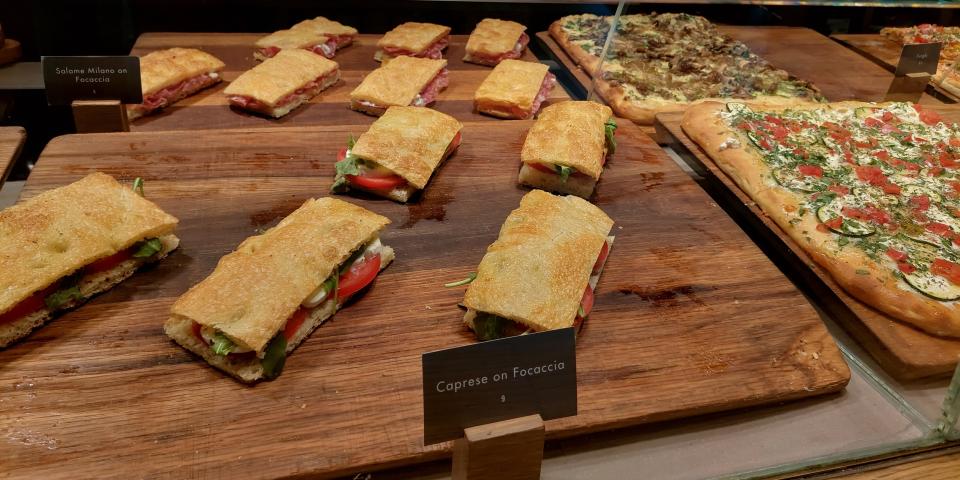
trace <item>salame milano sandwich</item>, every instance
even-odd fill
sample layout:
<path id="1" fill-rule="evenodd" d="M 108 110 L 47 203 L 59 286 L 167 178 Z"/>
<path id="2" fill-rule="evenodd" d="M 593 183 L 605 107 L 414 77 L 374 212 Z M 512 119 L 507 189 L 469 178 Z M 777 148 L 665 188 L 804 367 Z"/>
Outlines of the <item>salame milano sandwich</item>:
<path id="1" fill-rule="evenodd" d="M 521 184 L 560 193 L 572 194 L 585 198 L 590 197 L 602 173 L 608 155 L 614 153 L 616 148 L 615 133 L 617 125 L 608 106 L 589 101 L 566 101 L 545 107 L 526 136 L 521 152 L 521 167 L 518 180 Z"/>
<path id="2" fill-rule="evenodd" d="M 400 56 L 367 75 L 358 87 L 350 93 L 350 108 L 365 113 L 376 116 L 382 115 L 389 106 L 428 106 L 435 101 L 440 91 L 446 88 L 449 83 L 447 66 L 447 61 L 442 59 L 431 59 Z"/>
<path id="3" fill-rule="evenodd" d="M 225 63 L 210 54 L 193 48 L 170 48 L 149 53 L 140 58 L 140 71 L 143 100 L 141 104 L 126 105 L 127 115 L 130 120 L 154 113 L 204 89 L 219 83 L 222 79 L 220 72 L 225 68 Z"/>
<path id="4" fill-rule="evenodd" d="M 571 327 L 580 328 L 592 310 L 595 290 L 614 239 L 609 235 L 613 222 L 601 209 L 578 197 L 553 195 L 540 190 L 533 190 L 523 197 L 518 208 L 509 214 L 502 227 L 498 238 L 487 250 L 478 267 L 475 277 L 467 289 L 463 303 L 467 310 L 463 321 L 482 341 L 534 332 Z"/>
<path id="5" fill-rule="evenodd" d="M 506 59 L 516 59 L 520 58 L 529 41 L 525 26 L 515 22 L 486 18 L 479 22 L 469 38 L 465 48 L 466 52 L 463 61 L 483 65 L 494 66 Z"/>
<path id="6" fill-rule="evenodd" d="M 302 49 L 282 50 L 274 56 L 239 76 L 224 91 L 230 104 L 235 107 L 275 118 L 280 118 L 311 99 L 322 91 L 338 82 L 340 78 L 339 66 L 336 62 Z"/>
<path id="7" fill-rule="evenodd" d="M 529 119 L 534 117 L 556 84 L 555 76 L 550 72 L 546 64 L 507 59 L 500 62 L 482 82 L 475 93 L 474 99 L 475 107 L 478 112 L 501 118 L 516 119 Z"/>
<path id="8" fill-rule="evenodd" d="M 179 245 L 179 240 L 173 233 L 179 221 L 142 196 L 142 181 L 135 182 L 134 188 L 122 185 L 109 175 L 95 173 L 66 186 L 47 191 L 0 212 L 0 349 L 22 338 L 49 320 L 58 312 L 81 304 L 91 297 L 111 288 L 130 276 L 142 265 L 162 259 Z"/>
<path id="9" fill-rule="evenodd" d="M 379 234 L 389 219 L 334 197 L 309 200 L 265 233 L 246 239 L 231 253 L 223 257 L 210 275 L 179 298 L 172 307 L 164 327 L 166 334 L 183 347 L 206 360 L 209 364 L 247 383 L 279 376 L 286 358 L 315 328 L 328 319 L 352 297 L 369 285 L 394 258 L 394 250 L 380 242 Z"/>

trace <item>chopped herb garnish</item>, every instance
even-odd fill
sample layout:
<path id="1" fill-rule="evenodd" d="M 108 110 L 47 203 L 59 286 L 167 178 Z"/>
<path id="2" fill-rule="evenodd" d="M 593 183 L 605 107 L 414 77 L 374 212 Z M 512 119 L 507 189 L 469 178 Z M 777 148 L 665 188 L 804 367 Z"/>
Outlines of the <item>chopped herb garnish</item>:
<path id="1" fill-rule="evenodd" d="M 444 284 L 444 288 L 449 288 L 466 285 L 470 283 L 476 279 L 477 275 L 475 272 L 471 272 L 466 278 L 461 280 Z"/>
<path id="2" fill-rule="evenodd" d="M 151 238 L 139 244 L 139 248 L 131 255 L 135 258 L 148 258 L 154 256 L 162 250 L 163 244 L 159 238 Z"/>
<path id="3" fill-rule="evenodd" d="M 214 336 L 211 345 L 213 352 L 218 355 L 225 356 L 232 352 L 237 346 L 221 332 L 217 332 Z"/>
<path id="4" fill-rule="evenodd" d="M 854 272 L 858 275 L 868 275 L 870 271 L 862 269 L 858 269 Z"/>
<path id="5" fill-rule="evenodd" d="M 144 187 L 143 189 L 144 182 L 141 177 L 138 177 L 133 180 L 132 190 L 138 194 L 142 197 L 144 196 Z"/>

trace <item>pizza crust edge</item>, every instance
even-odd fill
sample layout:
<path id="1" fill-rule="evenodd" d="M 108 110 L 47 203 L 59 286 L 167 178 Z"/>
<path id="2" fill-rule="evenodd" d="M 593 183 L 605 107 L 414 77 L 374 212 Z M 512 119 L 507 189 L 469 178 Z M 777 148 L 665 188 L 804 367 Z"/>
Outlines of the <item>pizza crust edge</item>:
<path id="1" fill-rule="evenodd" d="M 766 215 L 773 220 L 818 264 L 829 272 L 836 282 L 850 294 L 870 306 L 926 332 L 939 336 L 960 337 L 960 310 L 928 298 L 919 293 L 898 287 L 899 280 L 887 269 L 877 264 L 862 251 L 854 248 L 838 249 L 831 233 L 820 232 L 816 228 L 818 222 L 814 212 L 807 212 L 796 225 L 789 224 L 792 216 L 788 209 L 796 210 L 803 197 L 780 187 L 768 186 L 763 177 L 770 171 L 758 154 L 745 148 L 750 142 L 745 136 L 728 128 L 717 115 L 724 107 L 724 103 L 710 102 L 691 107 L 684 116 L 681 125 L 685 133 L 745 192 L 758 204 Z M 777 106 L 764 109 L 774 111 L 788 108 L 852 108 L 878 105 L 862 102 L 840 102 L 828 104 L 818 104 L 788 107 Z M 724 149 L 720 146 L 733 136 L 740 142 L 740 147 Z M 857 270 L 868 273 L 858 275 Z"/>

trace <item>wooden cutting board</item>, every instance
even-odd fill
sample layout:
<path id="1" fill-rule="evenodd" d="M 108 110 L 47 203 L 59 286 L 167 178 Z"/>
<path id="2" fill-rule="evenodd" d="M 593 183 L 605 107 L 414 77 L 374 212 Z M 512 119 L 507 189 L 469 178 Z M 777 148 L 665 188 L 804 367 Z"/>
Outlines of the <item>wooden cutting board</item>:
<path id="1" fill-rule="evenodd" d="M 334 59 L 341 67 L 341 81 L 312 99 L 308 104 L 279 119 L 270 119 L 231 109 L 222 93 L 228 83 L 257 64 L 253 57 L 254 43 L 263 33 L 156 33 L 142 33 L 131 51 L 131 55 L 141 56 L 154 50 L 175 47 L 199 48 L 221 59 L 226 65 L 221 84 L 180 101 L 158 114 L 135 120 L 130 125 L 130 131 L 183 130 L 318 125 L 368 125 L 376 118 L 349 109 L 349 93 L 355 89 L 366 75 L 380 66 L 373 58 L 380 35 L 360 34 L 354 44 L 339 51 Z M 492 117 L 473 113 L 473 97 L 476 90 L 493 68 L 462 62 L 468 35 L 451 35 L 450 44 L 444 53 L 450 72 L 450 84 L 439 96 L 434 108 L 462 120 L 475 121 L 498 120 Z M 551 93 L 545 105 L 570 98 L 559 84 Z M 534 62 L 539 60 L 527 49 L 521 59 Z"/>
<path id="2" fill-rule="evenodd" d="M 882 101 L 893 78 L 890 72 L 811 29 L 799 27 L 765 26 L 740 26 L 718 25 L 719 31 L 746 44 L 752 51 L 769 62 L 774 66 L 815 84 L 830 101 L 854 99 L 868 101 Z M 592 87 L 590 73 L 580 68 L 550 36 L 548 32 L 540 32 L 536 35 L 549 49 L 574 75 L 589 92 Z M 920 103 L 938 105 L 944 103 L 925 94 Z M 669 138 L 661 139 L 655 136 L 660 143 L 669 143 Z"/>
<path id="3" fill-rule="evenodd" d="M 901 380 L 908 380 L 952 373 L 960 358 L 960 340 L 933 336 L 898 321 L 849 295 L 833 279 L 831 275 L 816 264 L 773 220 L 769 219 L 749 196 L 692 140 L 683 131 L 681 126 L 682 112 L 657 115 L 657 125 L 675 140 L 670 145 L 679 152 L 686 152 L 699 163 L 714 180 L 719 180 L 725 189 L 734 194 L 739 201 L 783 243 L 773 248 L 783 251 L 783 244 L 793 253 L 795 263 L 806 265 L 839 299 L 840 304 L 835 304 L 828 298 L 820 297 L 820 304 L 853 335 L 890 374 Z M 949 121 L 960 122 L 960 108 L 942 106 L 936 109 Z"/>
<path id="4" fill-rule="evenodd" d="M 0 188 L 12 170 L 18 156 L 25 140 L 26 134 L 24 127 L 0 127 Z"/>
<path id="5" fill-rule="evenodd" d="M 382 237 L 398 255 L 366 294 L 312 334 L 288 359 L 284 373 L 275 381 L 244 387 L 203 363 L 165 337 L 160 328 L 174 299 L 211 272 L 219 258 L 261 228 L 272 226 L 311 196 L 325 196 L 332 179 L 334 156 L 349 135 L 365 131 L 359 126 L 72 135 L 57 138 L 48 145 L 25 186 L 25 198 L 100 170 L 126 181 L 143 176 L 146 196 L 180 219 L 181 247 L 168 258 L 34 333 L 24 342 L 0 353 L 0 430 L 6 438 L 0 444 L 4 470 L 19 478 L 153 477 L 222 478 L 330 477 L 449 457 L 450 445 L 422 446 L 421 353 L 475 342 L 461 323 L 463 288 L 444 289 L 441 284 L 466 277 L 475 267 L 526 190 L 516 185 L 519 151 L 530 121 L 467 122 L 461 147 L 438 172 L 422 198 L 407 206 L 380 199 L 343 197 L 393 219 Z M 546 422 L 548 439 L 840 391 L 849 379 L 849 370 L 815 310 L 724 212 L 648 137 L 626 122 L 618 133 L 619 151 L 609 162 L 593 200 L 615 220 L 616 241 L 598 287 L 595 307 L 578 340 L 579 416 Z"/>
<path id="6" fill-rule="evenodd" d="M 901 54 L 902 46 L 878 34 L 833 34 L 831 38 L 841 43 L 890 72 L 895 72 Z M 954 103 L 960 100 L 957 96 L 944 89 L 932 81 L 928 86 L 928 90 L 946 99 L 948 103 Z"/>

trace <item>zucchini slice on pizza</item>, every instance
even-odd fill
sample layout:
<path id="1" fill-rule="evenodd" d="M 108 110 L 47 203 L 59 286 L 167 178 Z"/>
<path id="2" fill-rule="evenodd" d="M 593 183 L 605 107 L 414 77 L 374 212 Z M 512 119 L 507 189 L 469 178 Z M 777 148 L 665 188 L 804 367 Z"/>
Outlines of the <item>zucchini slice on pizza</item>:
<path id="1" fill-rule="evenodd" d="M 540 190 L 533 190 L 522 198 L 519 207 L 508 215 L 495 242 L 489 246 L 466 292 L 463 304 L 467 309 L 463 322 L 483 341 L 535 332 L 571 327 L 580 329 L 591 312 L 594 302 L 594 293 L 614 239 L 609 235 L 614 222 L 598 207 L 580 198 L 572 196 L 556 196 Z"/>
<path id="2" fill-rule="evenodd" d="M 593 192 L 603 170 L 608 155 L 614 153 L 616 147 L 615 136 L 617 125 L 608 106 L 589 101 L 566 101 L 545 107 L 528 133 L 521 151 L 521 168 L 519 174 L 519 183 L 536 188 L 588 198 Z"/>
<path id="3" fill-rule="evenodd" d="M 475 94 L 475 107 L 478 112 L 505 119 L 532 119 L 557 83 L 555 76 L 549 72 L 549 67 L 545 64 L 508 59 L 500 62 L 479 86 Z"/>
<path id="4" fill-rule="evenodd" d="M 361 83 L 350 95 L 350 108 L 370 115 L 381 116 L 390 106 L 428 106 L 435 101 L 440 91 L 446 88 L 449 82 L 448 78 L 447 61 L 443 59 L 432 59 L 401 56 L 375 70 L 366 76 Z"/>
<path id="5" fill-rule="evenodd" d="M 406 202 L 417 192 L 425 188 L 437 168 L 456 150 L 460 143 L 462 124 L 451 116 L 423 107 L 394 106 L 390 108 L 357 140 L 341 150 L 335 167 L 336 175 L 332 191 L 341 193 L 353 190 L 363 191 L 399 202 Z"/>

